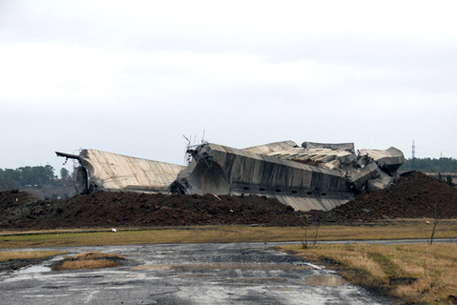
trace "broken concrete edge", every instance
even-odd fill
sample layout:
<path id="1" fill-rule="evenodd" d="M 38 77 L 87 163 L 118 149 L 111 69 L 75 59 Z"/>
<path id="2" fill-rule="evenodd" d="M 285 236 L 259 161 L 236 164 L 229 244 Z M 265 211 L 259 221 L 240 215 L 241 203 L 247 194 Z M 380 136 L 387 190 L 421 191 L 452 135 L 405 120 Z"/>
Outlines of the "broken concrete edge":
<path id="1" fill-rule="evenodd" d="M 144 159 L 90 149 L 83 149 L 77 157 L 80 166 L 75 168 L 76 188 L 78 194 L 87 194 L 99 190 L 119 190 L 142 192 L 166 192 L 170 184 L 175 180 L 177 176 L 185 167 L 180 165 Z M 70 154 L 56 153 L 58 156 L 66 157 Z"/>
<path id="2" fill-rule="evenodd" d="M 70 154 L 62 152 L 55 151 L 56 155 L 59 157 L 64 157 L 68 160 L 69 159 L 75 159 L 79 160 L 80 158 L 80 156 L 78 155 Z"/>
<path id="3" fill-rule="evenodd" d="M 372 162 L 368 164 L 362 168 L 358 169 L 358 170 L 347 177 L 347 181 L 351 184 L 351 188 L 355 190 L 360 192 L 365 190 L 365 187 L 367 183 L 370 179 L 375 179 L 377 175 L 378 166 L 377 166 L 376 162 L 372 161 Z"/>
<path id="4" fill-rule="evenodd" d="M 356 154 L 355 153 L 355 148 L 354 143 L 338 143 L 334 144 L 330 143 L 324 143 L 308 142 L 304 141 L 301 145 L 304 149 L 325 149 L 338 150 L 342 150 Z"/>
<path id="5" fill-rule="evenodd" d="M 248 194 L 272 197 L 299 210 L 307 211 L 312 209 L 329 210 L 354 198 L 356 194 L 368 189 L 381 189 L 387 187 L 397 175 L 396 171 L 404 161 L 403 153 L 394 147 L 384 150 L 362 150 L 356 155 L 353 143 L 330 144 L 303 142 L 302 148 L 292 141 L 283 141 L 242 149 L 233 148 L 211 143 L 206 143 L 188 148 L 188 152 L 191 156 L 191 161 L 188 166 L 184 166 L 88 149 L 83 150 L 77 155 L 56 152 L 57 156 L 76 159 L 80 165 L 76 170 L 77 189 L 80 194 L 90 193 L 97 190 L 157 193 L 205 194 L 210 193 L 215 195 L 228 194 L 239 195 Z"/>
<path id="6" fill-rule="evenodd" d="M 299 146 L 294 142 L 290 140 L 285 141 L 275 142 L 272 143 L 255 146 L 242 149 L 243 151 L 261 154 L 268 154 L 276 152 L 293 148 L 298 148 Z"/>
<path id="7" fill-rule="evenodd" d="M 271 197 L 298 210 L 308 211 L 312 209 L 329 210 L 354 198 L 353 193 L 342 175 L 338 172 L 315 166 L 263 154 L 254 153 L 249 150 L 241 150 L 212 143 L 208 143 L 189 151 L 192 155 L 192 161 L 188 168 L 179 174 L 175 184 L 180 193 L 187 194 L 197 193 L 230 194 L 238 195 L 249 194 Z"/>
<path id="8" fill-rule="evenodd" d="M 372 150 L 365 149 L 360 151 L 359 155 L 359 159 L 366 159 L 375 161 L 378 166 L 379 167 L 384 170 L 391 175 L 395 175 L 398 169 L 405 161 L 403 153 L 399 150 L 393 147 L 388 148 L 390 149 L 384 150 L 376 150 L 372 149 Z"/>

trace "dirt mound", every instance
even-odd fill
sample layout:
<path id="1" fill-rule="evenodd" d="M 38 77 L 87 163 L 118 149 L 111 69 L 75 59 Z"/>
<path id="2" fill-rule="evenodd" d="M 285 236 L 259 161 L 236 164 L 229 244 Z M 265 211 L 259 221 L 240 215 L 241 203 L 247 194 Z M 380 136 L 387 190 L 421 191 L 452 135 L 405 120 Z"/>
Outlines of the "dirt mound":
<path id="1" fill-rule="evenodd" d="M 435 218 L 435 204 L 437 218 L 457 218 L 457 190 L 446 184 L 428 176 L 420 172 L 412 171 L 402 174 L 389 188 L 382 190 L 372 190 L 362 193 L 354 200 L 335 208 L 329 212 L 311 211 L 310 218 L 315 221 L 350 222 L 362 220 L 363 221 L 369 221 L 383 219 L 406 218 Z"/>
<path id="2" fill-rule="evenodd" d="M 275 200 L 264 197 L 252 196 L 239 196 L 185 195 L 144 194 L 134 193 L 112 192 L 97 192 L 89 195 L 77 196 L 62 200 L 44 200 L 18 203 L 4 202 L 0 203 L 1 208 L 4 212 L 0 217 L 0 229 L 17 229 L 22 228 L 41 229 L 93 227 L 129 227 L 162 226 L 209 225 L 232 224 L 267 224 L 288 226 L 305 224 L 304 218 L 290 207 L 282 204 Z"/>
<path id="3" fill-rule="evenodd" d="M 435 217 L 435 205 L 438 218 L 457 218 L 457 190 L 420 172 L 407 172 L 395 181 L 393 185 L 385 190 L 369 191 L 361 194 L 354 200 L 327 212 L 320 211 L 296 212 L 290 207 L 270 198 L 255 196 L 174 195 L 115 192 L 98 192 L 87 195 L 81 195 L 61 200 L 39 200 L 27 193 L 15 190 L 0 193 L 0 229 L 44 229 L 98 227 L 137 227 L 160 226 L 215 225 L 242 224 L 255 224 L 273 226 L 300 226 L 315 222 L 346 223 L 365 221 L 372 221 L 380 219 Z"/>
<path id="4" fill-rule="evenodd" d="M 21 213 L 21 208 L 25 205 L 35 205 L 33 204 L 40 200 L 28 193 L 24 191 L 19 191 L 18 189 L 14 189 L 8 191 L 0 192 L 0 224 L 12 216 L 15 216 L 19 218 L 24 216 L 26 217 L 25 213 Z M 9 228 L 3 226 L 1 228 Z"/>
<path id="5" fill-rule="evenodd" d="M 18 189 L 14 189 L 9 191 L 0 192 L 0 209 L 4 207 L 13 205 L 18 204 L 23 204 L 23 203 L 36 201 L 39 200 L 32 195 L 27 192 L 23 191 L 19 191 Z"/>

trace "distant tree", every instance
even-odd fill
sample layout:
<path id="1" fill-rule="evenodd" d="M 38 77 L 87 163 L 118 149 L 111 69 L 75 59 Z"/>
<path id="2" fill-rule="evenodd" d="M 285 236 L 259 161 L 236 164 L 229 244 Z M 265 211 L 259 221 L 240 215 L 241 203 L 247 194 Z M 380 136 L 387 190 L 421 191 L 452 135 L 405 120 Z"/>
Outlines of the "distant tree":
<path id="1" fill-rule="evenodd" d="M 4 191 L 12 189 L 19 188 L 20 186 L 19 177 L 19 173 L 14 170 L 10 169 L 0 169 L 0 191 Z"/>
<path id="2" fill-rule="evenodd" d="M 7 183 L 15 181 L 19 182 L 20 178 L 20 176 L 18 172 L 12 169 L 4 169 L 6 170 L 0 169 L 0 183 Z"/>
<path id="3" fill-rule="evenodd" d="M 410 170 L 412 169 L 425 172 L 444 172 L 453 173 L 457 172 L 457 159 L 451 158 L 443 157 L 438 159 L 424 158 L 415 158 L 414 163 L 414 169 L 412 159 L 407 159 L 404 163 L 400 168 L 400 170 Z"/>
<path id="4" fill-rule="evenodd" d="M 457 184 L 453 183 L 453 179 L 451 175 L 449 175 L 445 177 L 442 176 L 440 172 L 437 179 L 441 182 L 445 183 L 453 187 L 457 186 L 455 185 Z"/>
<path id="5" fill-rule="evenodd" d="M 61 168 L 60 172 L 60 176 L 62 180 L 68 180 L 70 177 L 69 171 L 65 168 Z"/>
<path id="6" fill-rule="evenodd" d="M 453 183 L 453 178 L 449 175 L 447 176 L 446 177 L 444 182 L 449 185 L 455 187 L 456 185 L 457 184 Z"/>
<path id="7" fill-rule="evenodd" d="M 36 186 L 40 187 L 46 184 L 52 184 L 54 180 L 54 170 L 52 166 L 48 165 L 44 166 L 39 166 L 31 167 L 29 166 L 17 168 L 16 170 L 10 169 L 0 170 L 0 184 L 3 185 L 32 186 Z"/>
<path id="8" fill-rule="evenodd" d="M 440 182 L 444 182 L 444 180 L 441 174 L 442 173 L 438 173 L 438 178 L 437 178 Z"/>

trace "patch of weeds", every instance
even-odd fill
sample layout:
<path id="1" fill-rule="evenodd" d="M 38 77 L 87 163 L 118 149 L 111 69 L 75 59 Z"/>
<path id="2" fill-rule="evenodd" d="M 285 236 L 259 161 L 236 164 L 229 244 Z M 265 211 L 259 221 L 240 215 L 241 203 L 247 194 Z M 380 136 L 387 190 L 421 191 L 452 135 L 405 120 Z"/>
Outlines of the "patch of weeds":
<path id="1" fill-rule="evenodd" d="M 66 254 L 68 252 L 50 251 L 3 251 L 5 252 L 0 252 L 0 262 L 15 261 L 19 260 L 38 259 L 50 257 L 62 254 Z"/>
<path id="2" fill-rule="evenodd" d="M 96 252 L 87 252 L 75 256 L 66 258 L 62 260 L 56 264 L 52 266 L 51 270 L 55 271 L 62 270 L 71 270 L 94 269 L 116 267 L 123 265 L 126 260 L 124 257 L 115 254 L 111 254 Z"/>
<path id="3" fill-rule="evenodd" d="M 365 244 L 337 245 L 318 245 L 314 248 L 302 249 L 300 245 L 281 247 L 306 260 L 312 260 L 336 270 L 347 280 L 354 284 L 362 286 L 370 291 L 401 300 L 402 304 L 452 304 L 457 301 L 455 294 L 457 290 L 457 275 L 455 271 L 457 267 L 457 246 L 453 244 L 414 244 L 388 245 Z"/>

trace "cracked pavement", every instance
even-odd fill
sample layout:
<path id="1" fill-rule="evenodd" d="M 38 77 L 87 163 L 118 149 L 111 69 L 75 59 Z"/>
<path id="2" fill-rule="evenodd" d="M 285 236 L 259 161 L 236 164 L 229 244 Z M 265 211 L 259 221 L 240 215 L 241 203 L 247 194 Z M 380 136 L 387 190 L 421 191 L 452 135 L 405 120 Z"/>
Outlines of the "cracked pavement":
<path id="1" fill-rule="evenodd" d="M 280 243 L 222 243 L 220 244 L 158 244 L 142 245 L 46 248 L 61 251 L 68 251 L 72 255 L 84 252 L 93 251 L 119 254 L 130 260 L 128 265 L 116 268 L 74 271 L 38 272 L 31 270 L 0 274 L 1 304 L 31 304 L 35 305 L 68 304 L 205 304 L 391 304 L 389 300 L 372 295 L 360 287 L 347 283 L 332 270 L 322 269 L 306 262 L 295 256 L 271 249 Z M 62 256 L 43 263 L 36 271 L 43 271 Z M 45 250 L 43 249 L 23 249 L 27 250 Z"/>

